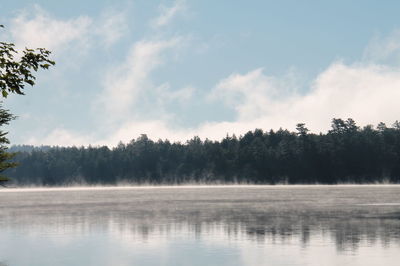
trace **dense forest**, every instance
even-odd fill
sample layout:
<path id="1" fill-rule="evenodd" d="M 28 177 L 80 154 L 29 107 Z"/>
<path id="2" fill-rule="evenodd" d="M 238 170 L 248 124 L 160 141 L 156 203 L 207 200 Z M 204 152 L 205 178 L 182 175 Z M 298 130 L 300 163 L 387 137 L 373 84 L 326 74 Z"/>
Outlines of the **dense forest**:
<path id="1" fill-rule="evenodd" d="M 358 127 L 352 119 L 332 119 L 332 129 L 326 133 L 314 134 L 309 132 L 304 124 L 298 124 L 296 133 L 281 129 L 277 131 L 265 131 L 257 129 L 239 137 L 227 136 L 220 141 L 202 140 L 197 136 L 184 143 L 159 140 L 156 142 L 143 135 L 126 144 L 121 143 L 113 148 L 105 147 L 48 147 L 14 146 L 9 150 L 18 152 L 14 159 L 19 163 L 18 167 L 7 170 L 4 174 L 8 176 L 18 185 L 44 185 L 49 186 L 79 184 L 116 184 L 121 183 L 176 184 L 197 182 L 214 183 L 296 184 L 305 183 L 321 183 L 326 184 L 347 183 L 400 182 L 400 123 L 396 121 L 390 128 L 381 122 L 376 128 L 372 126 Z"/>

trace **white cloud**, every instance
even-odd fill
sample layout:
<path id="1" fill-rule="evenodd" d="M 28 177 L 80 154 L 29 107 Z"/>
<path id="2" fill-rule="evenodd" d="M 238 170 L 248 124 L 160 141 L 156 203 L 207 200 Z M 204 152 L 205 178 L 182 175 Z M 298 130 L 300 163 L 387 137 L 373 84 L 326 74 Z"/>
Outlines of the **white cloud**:
<path id="1" fill-rule="evenodd" d="M 286 101 L 296 95 L 286 95 L 286 89 L 285 85 L 290 82 L 284 82 L 274 77 L 264 75 L 263 70 L 259 68 L 244 75 L 238 74 L 233 74 L 219 82 L 213 91 L 212 90 L 211 98 L 218 98 L 226 104 L 236 110 L 239 120 L 244 121 L 258 118 L 265 115 L 265 114 L 273 109 L 277 101 L 280 101 L 284 96 Z M 295 93 L 294 89 L 291 93 Z"/>
<path id="2" fill-rule="evenodd" d="M 174 6 L 169 7 L 161 6 L 159 7 L 160 11 L 161 14 L 156 18 L 152 21 L 151 25 L 155 28 L 164 26 L 171 22 L 176 15 L 178 14 L 186 9 L 186 1 L 184 0 L 176 0 L 173 5 Z"/>
<path id="3" fill-rule="evenodd" d="M 37 6 L 31 11 L 25 10 L 12 20 L 10 29 L 12 37 L 16 44 L 17 48 L 22 49 L 26 47 L 44 47 L 52 51 L 56 54 L 69 46 L 73 42 L 78 42 L 81 47 L 86 45 L 87 39 L 92 23 L 92 19 L 87 16 L 81 16 L 73 19 L 65 20 L 60 20 L 52 17 L 42 9 Z"/>
<path id="4" fill-rule="evenodd" d="M 252 124 L 257 121 L 258 127 L 277 128 L 281 127 L 293 129 L 297 122 L 306 122 L 312 130 L 317 132 L 329 129 L 331 119 L 335 117 L 347 118 L 351 117 L 361 124 L 376 124 L 382 120 L 390 124 L 399 118 L 400 108 L 396 100 L 400 95 L 400 69 L 387 67 L 371 64 L 366 65 L 360 64 L 348 65 L 339 62 L 333 64 L 316 78 L 310 91 L 302 96 L 293 91 L 292 95 L 283 97 L 276 97 L 279 93 L 279 85 L 274 84 L 274 79 L 264 75 L 260 69 L 255 70 L 243 75 L 236 74 L 229 77 L 218 84 L 213 92 L 218 95 L 220 100 L 233 105 L 238 114 L 238 122 Z M 241 100 L 232 104 L 232 97 Z"/>
<path id="5" fill-rule="evenodd" d="M 103 41 L 106 47 L 108 47 L 112 45 L 122 38 L 122 37 L 128 33 L 127 14 L 124 12 L 107 12 L 101 17 L 96 31 L 98 35 L 102 36 Z"/>
<path id="6" fill-rule="evenodd" d="M 382 121 L 390 124 L 399 118 L 400 106 L 398 102 L 400 95 L 400 69 L 391 68 L 374 65 L 347 65 L 339 62 L 333 64 L 316 78 L 310 91 L 303 95 L 298 94 L 295 89 L 290 96 L 281 97 L 280 87 L 287 82 L 279 81 L 265 75 L 260 68 L 245 74 L 234 74 L 218 83 L 214 90 L 214 95 L 219 101 L 231 104 L 238 114 L 238 120 L 230 122 L 205 122 L 195 128 L 175 128 L 172 123 L 165 120 L 132 121 L 122 124 L 118 131 L 102 143 L 116 145 L 120 139 L 126 142 L 144 133 L 154 140 L 167 138 L 174 141 L 184 141 L 196 135 L 203 138 L 216 139 L 222 139 L 227 133 L 239 135 L 256 128 L 272 129 L 287 128 L 294 130 L 297 123 L 305 122 L 309 128 L 315 132 L 325 131 L 329 129 L 332 118 L 353 118 L 361 125 L 376 124 Z M 288 94 L 287 89 L 283 87 L 284 95 Z"/>
<path id="7" fill-rule="evenodd" d="M 195 88 L 194 88 L 190 86 L 184 87 L 177 90 L 171 90 L 169 83 L 165 83 L 160 86 L 156 88 L 157 102 L 161 105 L 171 102 L 176 102 L 182 104 L 183 104 L 188 101 L 192 98 L 195 92 Z"/>
<path id="8" fill-rule="evenodd" d="M 36 4 L 32 9 L 24 9 L 11 21 L 10 30 L 13 41 L 20 50 L 26 47 L 33 48 L 40 47 L 44 47 L 57 55 L 67 51 L 69 56 L 72 54 L 81 54 L 91 48 L 99 42 L 104 44 L 104 46 L 109 47 L 114 44 L 124 36 L 128 31 L 128 27 L 126 21 L 126 12 L 107 11 L 97 19 L 87 16 L 80 16 L 69 19 L 59 19 L 54 17 Z"/>
<path id="9" fill-rule="evenodd" d="M 87 145 L 93 143 L 94 139 L 88 136 L 82 135 L 63 128 L 56 128 L 44 136 L 38 137 L 31 137 L 26 140 L 25 144 L 40 146 L 40 145 L 63 146 L 74 146 Z"/>
<path id="10" fill-rule="evenodd" d="M 179 43 L 179 37 L 167 40 L 153 41 L 143 40 L 134 44 L 130 50 L 125 62 L 110 70 L 104 82 L 104 89 L 98 98 L 96 103 L 97 107 L 105 107 L 106 111 L 112 113 L 112 120 L 117 119 L 123 116 L 129 116 L 132 106 L 137 99 L 138 95 L 146 89 L 153 88 L 149 77 L 150 73 L 163 63 L 162 54 L 167 50 L 176 47 Z"/>
<path id="11" fill-rule="evenodd" d="M 225 136 L 226 132 L 239 131 L 245 132 L 248 127 L 239 123 L 231 123 L 227 122 L 217 123 L 206 123 L 197 128 L 177 128 L 171 125 L 170 121 L 164 120 L 148 120 L 144 121 L 138 120 L 132 120 L 124 123 L 112 134 L 108 137 L 95 142 L 95 145 L 108 145 L 113 146 L 117 145 L 119 141 L 125 142 L 126 143 L 133 139 L 135 139 L 142 134 L 146 134 L 149 138 L 154 140 L 163 139 L 163 140 L 167 139 L 171 141 L 181 141 L 185 142 L 194 136 L 199 136 L 204 139 L 206 138 L 213 139 L 219 139 Z"/>
<path id="12" fill-rule="evenodd" d="M 371 40 L 365 49 L 363 55 L 363 60 L 367 62 L 382 63 L 391 64 L 395 63 L 397 66 L 400 62 L 400 30 L 396 30 L 384 38 L 380 38 L 377 36 Z"/>

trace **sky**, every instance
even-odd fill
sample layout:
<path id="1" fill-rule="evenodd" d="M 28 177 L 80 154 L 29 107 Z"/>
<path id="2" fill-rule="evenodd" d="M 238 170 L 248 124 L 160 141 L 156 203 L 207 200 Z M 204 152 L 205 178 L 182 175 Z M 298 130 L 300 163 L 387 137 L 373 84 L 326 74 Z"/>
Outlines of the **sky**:
<path id="1" fill-rule="evenodd" d="M 297 123 L 304 123 L 314 133 L 329 131 L 332 118 L 353 118 L 359 126 L 374 125 L 384 121 L 388 126 L 400 118 L 400 35 L 399 1 L 357 0 L 324 1 L 320 0 L 240 1 L 231 0 L 113 1 L 103 0 L 71 1 L 0 1 L 0 23 L 6 26 L 0 32 L 0 40 L 15 43 L 18 49 L 44 47 L 50 50 L 57 66 L 38 73 L 35 87 L 26 87 L 24 96 L 14 94 L 3 100 L 3 106 L 19 117 L 7 127 L 11 144 L 54 145 L 102 145 L 115 146 L 121 141 L 126 143 L 146 133 L 152 140 L 165 139 L 184 142 L 194 136 L 216 140 L 234 134 L 238 136 L 256 128 L 266 130 L 284 128 L 294 130 Z"/>

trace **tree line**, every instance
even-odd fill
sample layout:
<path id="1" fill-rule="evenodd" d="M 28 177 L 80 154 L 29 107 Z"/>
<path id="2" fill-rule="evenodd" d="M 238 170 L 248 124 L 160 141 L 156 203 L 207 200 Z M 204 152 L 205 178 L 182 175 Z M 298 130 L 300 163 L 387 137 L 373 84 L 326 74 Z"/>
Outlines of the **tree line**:
<path id="1" fill-rule="evenodd" d="M 325 184 L 389 182 L 396 183 L 400 182 L 400 123 L 396 121 L 390 128 L 381 122 L 376 128 L 372 126 L 358 127 L 352 119 L 333 119 L 331 131 L 318 134 L 310 133 L 304 124 L 298 124 L 295 132 L 282 129 L 266 131 L 255 129 L 239 137 L 228 135 L 220 141 L 202 140 L 197 136 L 184 143 L 163 140 L 153 141 L 144 134 L 126 144 L 121 143 L 112 149 L 106 146 L 92 147 L 48 147 L 17 146 L 11 147 L 10 151 L 19 151 L 14 159 L 20 166 L 10 169 L 5 172 L 17 185 L 42 185 L 49 186 L 79 184 L 108 184 L 113 185 L 122 182 L 141 184 L 145 183 L 153 184 L 211 183 L 298 184 L 321 183 Z"/>

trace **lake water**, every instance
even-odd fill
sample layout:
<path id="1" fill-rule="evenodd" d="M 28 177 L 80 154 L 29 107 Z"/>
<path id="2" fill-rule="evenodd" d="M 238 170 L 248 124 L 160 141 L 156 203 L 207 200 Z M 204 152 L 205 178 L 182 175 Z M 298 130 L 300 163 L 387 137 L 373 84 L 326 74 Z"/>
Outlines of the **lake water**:
<path id="1" fill-rule="evenodd" d="M 398 266 L 400 259 L 400 186 L 389 185 L 365 186 L 253 186 L 145 187 L 49 189 L 0 189 L 0 265 L 4 266 L 109 265 L 163 265 L 168 266 L 191 265 L 241 265 L 245 266 L 276 265 L 305 265 L 309 266 L 340 265 L 364 266 L 373 265 Z"/>

